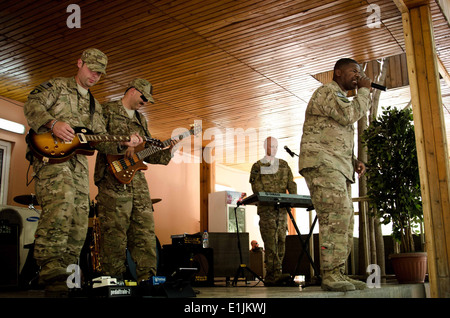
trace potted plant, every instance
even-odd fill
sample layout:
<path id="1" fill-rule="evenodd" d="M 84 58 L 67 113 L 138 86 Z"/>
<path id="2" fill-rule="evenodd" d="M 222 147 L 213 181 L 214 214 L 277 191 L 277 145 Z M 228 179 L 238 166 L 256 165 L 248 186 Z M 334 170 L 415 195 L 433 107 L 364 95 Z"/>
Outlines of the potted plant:
<path id="1" fill-rule="evenodd" d="M 381 220 L 382 224 L 392 223 L 392 235 L 395 241 L 399 242 L 400 248 L 400 253 L 389 255 L 397 278 L 400 283 L 408 283 L 423 282 L 426 274 L 426 253 L 415 253 L 413 233 L 416 233 L 423 219 L 419 173 L 412 113 L 409 108 L 400 110 L 388 107 L 382 111 L 381 115 L 370 124 L 368 128 L 363 134 L 363 141 L 367 148 L 368 161 L 367 178 L 367 192 L 370 199 L 370 205 Z M 421 269 L 418 278 L 410 278 L 399 272 L 401 268 L 412 268 Z M 398 262 L 408 261 L 409 257 L 418 262 L 417 266 L 399 264 Z"/>

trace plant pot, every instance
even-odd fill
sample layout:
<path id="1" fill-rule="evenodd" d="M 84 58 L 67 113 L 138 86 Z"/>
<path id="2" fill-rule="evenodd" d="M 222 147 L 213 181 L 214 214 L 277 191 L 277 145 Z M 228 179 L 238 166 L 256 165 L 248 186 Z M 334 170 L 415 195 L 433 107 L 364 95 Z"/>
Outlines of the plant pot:
<path id="1" fill-rule="evenodd" d="M 394 271 L 397 279 L 400 284 L 424 283 L 427 271 L 427 252 L 415 252 L 409 253 L 389 254 L 389 259 L 391 260 Z"/>

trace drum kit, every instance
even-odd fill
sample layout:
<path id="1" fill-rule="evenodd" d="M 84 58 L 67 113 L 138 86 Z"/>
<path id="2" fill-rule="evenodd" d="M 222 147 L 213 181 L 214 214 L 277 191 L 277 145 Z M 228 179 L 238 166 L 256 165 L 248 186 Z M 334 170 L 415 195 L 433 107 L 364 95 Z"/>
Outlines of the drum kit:
<path id="1" fill-rule="evenodd" d="M 39 204 L 34 194 L 30 194 L 32 195 L 22 195 L 14 197 L 13 201 L 14 200 L 17 203 L 28 206 L 29 209 L 34 211 L 38 214 L 40 214 L 40 212 L 33 206 L 39 206 Z"/>

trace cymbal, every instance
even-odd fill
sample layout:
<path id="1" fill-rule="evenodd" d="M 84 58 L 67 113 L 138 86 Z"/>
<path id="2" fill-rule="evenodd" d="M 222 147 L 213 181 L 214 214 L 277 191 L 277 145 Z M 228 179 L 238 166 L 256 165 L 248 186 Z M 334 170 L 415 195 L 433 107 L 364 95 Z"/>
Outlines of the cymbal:
<path id="1" fill-rule="evenodd" d="M 153 205 L 154 204 L 155 204 L 161 201 L 163 199 L 158 198 L 156 199 L 151 199 Z"/>
<path id="2" fill-rule="evenodd" d="M 15 196 L 13 200 L 17 203 L 22 204 L 28 206 L 31 204 L 35 205 L 39 205 L 39 203 L 38 203 L 35 195 L 22 195 L 18 196 Z"/>

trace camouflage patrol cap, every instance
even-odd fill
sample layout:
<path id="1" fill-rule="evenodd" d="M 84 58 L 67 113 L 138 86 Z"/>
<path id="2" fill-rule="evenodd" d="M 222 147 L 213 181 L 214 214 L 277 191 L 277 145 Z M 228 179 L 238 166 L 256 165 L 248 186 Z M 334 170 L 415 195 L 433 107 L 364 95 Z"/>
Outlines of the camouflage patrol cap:
<path id="1" fill-rule="evenodd" d="M 143 79 L 135 79 L 129 83 L 128 88 L 134 87 L 137 90 L 142 93 L 147 100 L 153 103 L 154 103 L 154 100 L 152 96 L 152 89 L 153 91 L 152 85 L 147 80 Z"/>
<path id="2" fill-rule="evenodd" d="M 100 72 L 104 74 L 106 74 L 106 68 L 108 60 L 107 56 L 102 52 L 99 50 L 94 48 L 90 48 L 83 51 L 83 52 L 81 56 L 81 60 L 86 63 L 86 64 L 90 70 L 96 72 Z"/>

